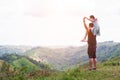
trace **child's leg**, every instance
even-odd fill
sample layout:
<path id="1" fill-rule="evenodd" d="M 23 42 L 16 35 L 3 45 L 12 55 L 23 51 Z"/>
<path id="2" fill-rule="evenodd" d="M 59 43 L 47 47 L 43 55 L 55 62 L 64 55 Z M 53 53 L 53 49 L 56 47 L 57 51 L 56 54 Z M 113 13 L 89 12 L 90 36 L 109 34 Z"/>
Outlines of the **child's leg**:
<path id="1" fill-rule="evenodd" d="M 88 34 L 87 35 L 87 30 L 83 39 L 80 41 L 86 41 L 86 38 Z"/>

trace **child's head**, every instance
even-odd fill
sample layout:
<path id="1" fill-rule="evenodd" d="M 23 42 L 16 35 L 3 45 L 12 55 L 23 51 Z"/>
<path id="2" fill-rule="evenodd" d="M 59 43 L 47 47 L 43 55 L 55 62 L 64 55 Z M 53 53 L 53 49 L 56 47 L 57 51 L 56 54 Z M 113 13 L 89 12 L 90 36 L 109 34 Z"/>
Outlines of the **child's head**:
<path id="1" fill-rule="evenodd" d="M 90 19 L 94 19 L 93 20 L 95 19 L 94 15 L 90 15 Z"/>

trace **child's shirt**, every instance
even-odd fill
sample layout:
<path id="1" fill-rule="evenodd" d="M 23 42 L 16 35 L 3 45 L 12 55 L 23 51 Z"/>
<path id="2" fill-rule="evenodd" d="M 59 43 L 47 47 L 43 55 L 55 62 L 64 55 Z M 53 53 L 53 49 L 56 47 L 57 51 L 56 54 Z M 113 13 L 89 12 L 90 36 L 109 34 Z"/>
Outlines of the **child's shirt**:
<path id="1" fill-rule="evenodd" d="M 97 19 L 94 21 L 93 22 L 94 26 L 92 30 L 92 33 L 95 35 L 100 36 L 100 28 L 98 24 Z"/>

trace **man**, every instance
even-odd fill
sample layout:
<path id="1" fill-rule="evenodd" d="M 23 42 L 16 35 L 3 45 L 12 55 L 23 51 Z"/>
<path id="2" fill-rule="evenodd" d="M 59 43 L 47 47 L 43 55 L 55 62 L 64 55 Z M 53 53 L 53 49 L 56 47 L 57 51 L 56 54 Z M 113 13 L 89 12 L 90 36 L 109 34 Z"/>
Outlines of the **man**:
<path id="1" fill-rule="evenodd" d="M 97 44 L 96 39 L 96 34 L 95 36 L 92 32 L 94 24 L 93 23 L 89 23 L 89 27 L 87 27 L 85 20 L 85 16 L 83 19 L 84 26 L 88 35 L 88 49 L 89 63 L 89 70 L 96 70 L 96 42 Z"/>

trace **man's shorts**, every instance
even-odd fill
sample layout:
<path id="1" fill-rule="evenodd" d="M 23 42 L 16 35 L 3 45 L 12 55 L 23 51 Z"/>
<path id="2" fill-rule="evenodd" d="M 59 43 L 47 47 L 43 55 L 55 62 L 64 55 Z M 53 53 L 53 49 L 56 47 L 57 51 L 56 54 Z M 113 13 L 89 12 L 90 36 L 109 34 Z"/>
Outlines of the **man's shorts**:
<path id="1" fill-rule="evenodd" d="M 96 45 L 88 45 L 88 54 L 89 58 L 96 58 Z"/>

